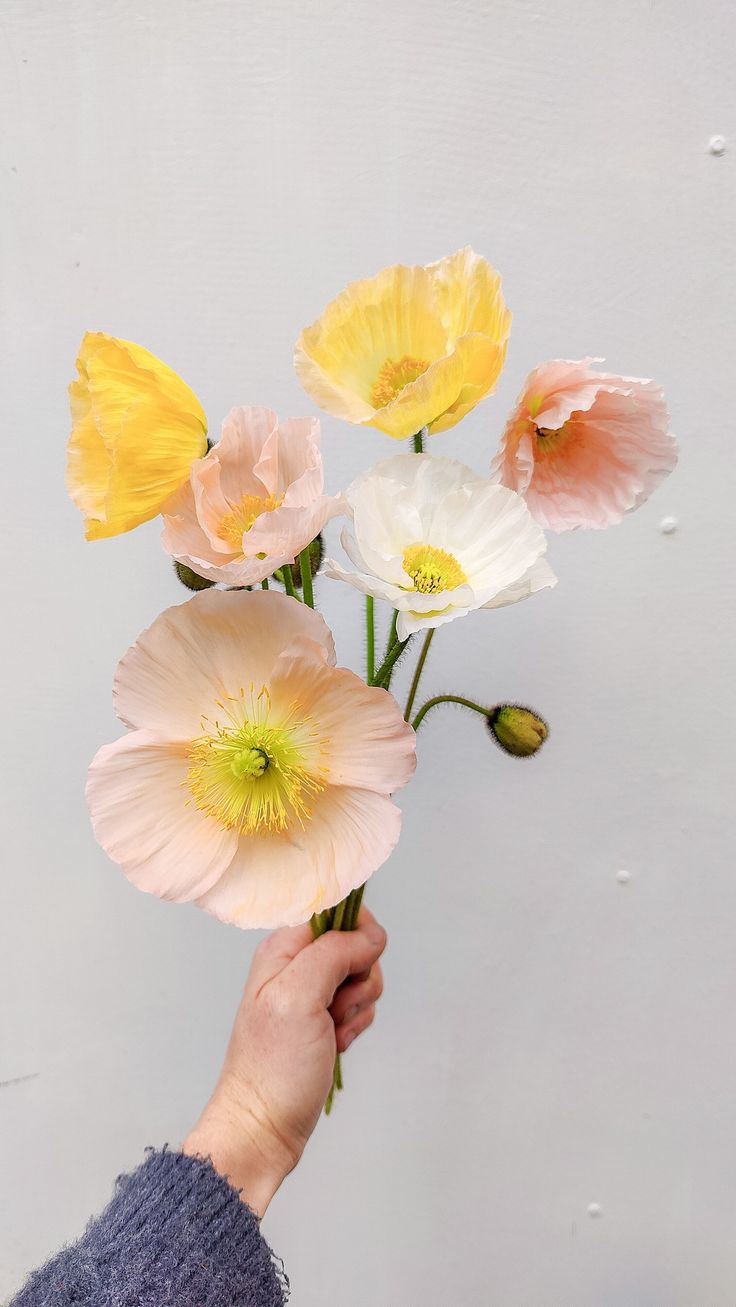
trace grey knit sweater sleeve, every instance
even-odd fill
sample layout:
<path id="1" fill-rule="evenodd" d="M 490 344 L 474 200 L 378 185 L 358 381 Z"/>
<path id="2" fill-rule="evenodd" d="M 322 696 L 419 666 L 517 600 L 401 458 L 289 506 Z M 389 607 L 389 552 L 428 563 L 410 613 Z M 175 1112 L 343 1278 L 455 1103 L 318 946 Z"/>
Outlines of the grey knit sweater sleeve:
<path id="1" fill-rule="evenodd" d="M 257 1219 L 234 1190 L 207 1162 L 172 1152 L 152 1152 L 134 1173 L 119 1178 L 112 1201 L 100 1216 L 92 1221 L 78 1243 L 66 1248 L 33 1275 L 9 1307 L 186 1307 L 282 1307 L 288 1296 L 288 1282 L 260 1233 Z"/>

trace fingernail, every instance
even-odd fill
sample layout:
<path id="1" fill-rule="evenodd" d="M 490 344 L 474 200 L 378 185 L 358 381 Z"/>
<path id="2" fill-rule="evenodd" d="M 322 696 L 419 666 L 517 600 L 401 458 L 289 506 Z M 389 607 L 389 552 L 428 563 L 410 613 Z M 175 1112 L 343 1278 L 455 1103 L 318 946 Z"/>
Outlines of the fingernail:
<path id="1" fill-rule="evenodd" d="M 344 1047 L 345 1051 L 347 1050 L 354 1040 L 356 1036 L 356 1032 L 351 1032 L 345 1036 Z"/>
<path id="2" fill-rule="evenodd" d="M 346 1013 L 343 1021 L 347 1024 L 357 1016 L 359 1012 L 359 1007 L 355 1005 L 349 1008 Z"/>

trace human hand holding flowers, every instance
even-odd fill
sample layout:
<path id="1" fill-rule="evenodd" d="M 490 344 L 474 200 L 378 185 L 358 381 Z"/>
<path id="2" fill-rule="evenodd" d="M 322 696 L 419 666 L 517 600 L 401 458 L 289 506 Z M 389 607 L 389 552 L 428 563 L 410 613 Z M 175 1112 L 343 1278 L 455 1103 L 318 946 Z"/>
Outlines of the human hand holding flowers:
<path id="1" fill-rule="evenodd" d="M 386 944 L 386 933 L 367 909 L 363 907 L 354 932 L 330 932 L 314 941 L 309 926 L 278 930 L 258 945 L 234 1025 L 222 1070 L 211 1099 L 183 1146 L 183 1152 L 211 1159 L 214 1167 L 238 1189 L 259 1218 L 283 1180 L 296 1165 L 317 1122 L 331 1085 L 336 1052 L 343 1052 L 373 1022 L 376 1003 L 383 989 L 379 959 Z"/>
<path id="2" fill-rule="evenodd" d="M 642 504 L 677 462 L 664 399 L 655 383 L 594 371 L 590 360 L 546 362 L 530 374 L 485 477 L 455 460 L 424 452 L 434 433 L 452 428 L 494 387 L 505 358 L 510 321 L 497 272 L 468 248 L 424 268 L 396 266 L 348 287 L 298 339 L 294 365 L 308 393 L 334 416 L 410 440 L 411 452 L 384 460 L 337 496 L 325 495 L 318 420 L 311 418 L 280 419 L 268 408 L 235 408 L 225 420 L 220 441 L 207 449 L 205 415 L 188 385 L 141 347 L 100 335 L 85 336 L 71 390 L 74 427 L 69 449 L 68 484 L 92 538 L 120 533 L 161 512 L 164 542 L 185 585 L 204 592 L 159 616 L 120 662 L 115 705 L 130 734 L 100 749 L 89 771 L 88 798 L 96 837 L 134 884 L 167 899 L 193 902 L 226 922 L 249 928 L 310 923 L 314 935 L 355 928 L 365 881 L 388 858 L 399 837 L 401 817 L 392 797 L 414 772 L 416 732 L 433 709 L 449 702 L 484 718 L 491 735 L 510 756 L 533 757 L 549 735 L 543 717 L 522 705 L 477 703 L 455 688 L 420 702 L 421 680 L 436 630 L 451 621 L 518 602 L 556 585 L 543 531 L 609 526 Z M 329 558 L 323 573 L 364 593 L 366 681 L 337 666 L 332 636 L 314 609 L 313 562 L 321 557 L 321 528 L 339 514 L 350 520 L 340 537 L 351 567 Z M 390 692 L 396 668 L 415 660 L 403 714 Z M 376 599 L 392 612 L 379 654 Z M 327 1106 L 342 1080 L 338 1056 Z"/>

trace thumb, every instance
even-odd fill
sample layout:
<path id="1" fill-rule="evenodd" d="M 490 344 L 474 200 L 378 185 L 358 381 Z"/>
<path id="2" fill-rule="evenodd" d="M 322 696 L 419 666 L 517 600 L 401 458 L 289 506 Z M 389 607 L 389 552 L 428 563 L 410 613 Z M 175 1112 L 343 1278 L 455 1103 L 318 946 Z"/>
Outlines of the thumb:
<path id="1" fill-rule="evenodd" d="M 387 940 L 386 933 L 378 923 L 371 919 L 363 921 L 354 931 L 328 931 L 306 947 L 290 962 L 283 974 L 283 979 L 293 985 L 304 1006 L 327 1008 L 331 1005 L 336 991 L 348 976 L 368 972 L 384 951 Z"/>

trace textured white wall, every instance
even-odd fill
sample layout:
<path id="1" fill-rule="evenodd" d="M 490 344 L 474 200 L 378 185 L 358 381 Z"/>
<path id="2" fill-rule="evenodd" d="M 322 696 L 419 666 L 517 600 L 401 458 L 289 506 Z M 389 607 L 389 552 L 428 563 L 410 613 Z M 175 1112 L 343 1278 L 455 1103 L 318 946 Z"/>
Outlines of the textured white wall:
<path id="1" fill-rule="evenodd" d="M 683 454 L 679 471 L 640 513 L 612 531 L 551 539 L 558 589 L 527 604 L 442 628 L 425 687 L 528 700 L 549 716 L 554 734 L 536 763 L 515 763 L 491 748 L 476 720 L 437 712 L 421 736 L 419 777 L 404 797 L 404 841 L 368 896 L 391 932 L 386 994 L 374 1032 L 347 1057 L 347 1091 L 267 1217 L 266 1230 L 292 1276 L 294 1307 L 340 1302 L 366 1307 L 731 1307 L 735 1300 L 736 1064 L 733 819 L 733 419 L 734 155 L 707 152 L 713 133 L 736 139 L 732 7 L 726 0 L 515 0 L 270 0 L 5 0 L 0 25 L 2 236 L 2 751 L 0 1298 L 106 1200 L 115 1173 L 136 1163 L 144 1145 L 182 1138 L 212 1082 L 255 939 L 134 892 L 92 841 L 82 796 L 86 764 L 99 743 L 116 734 L 109 689 L 116 658 L 162 607 L 182 599 L 152 524 L 128 537 L 88 546 L 62 486 L 67 385 L 80 332 L 95 327 L 143 342 L 177 368 L 200 393 L 214 426 L 233 402 L 269 403 L 285 414 L 312 411 L 290 368 L 297 333 L 346 282 L 394 261 L 430 261 L 469 241 L 501 269 L 516 323 L 499 393 L 431 447 L 485 469 L 508 408 L 530 366 L 549 356 L 602 353 L 613 369 L 654 376 L 666 387 Z M 323 420 L 330 489 L 394 449 L 385 437 Z M 347 588 L 323 581 L 319 594 L 344 662 L 360 665 L 359 601 Z M 680 520 L 674 536 L 659 533 L 664 514 Z"/>

